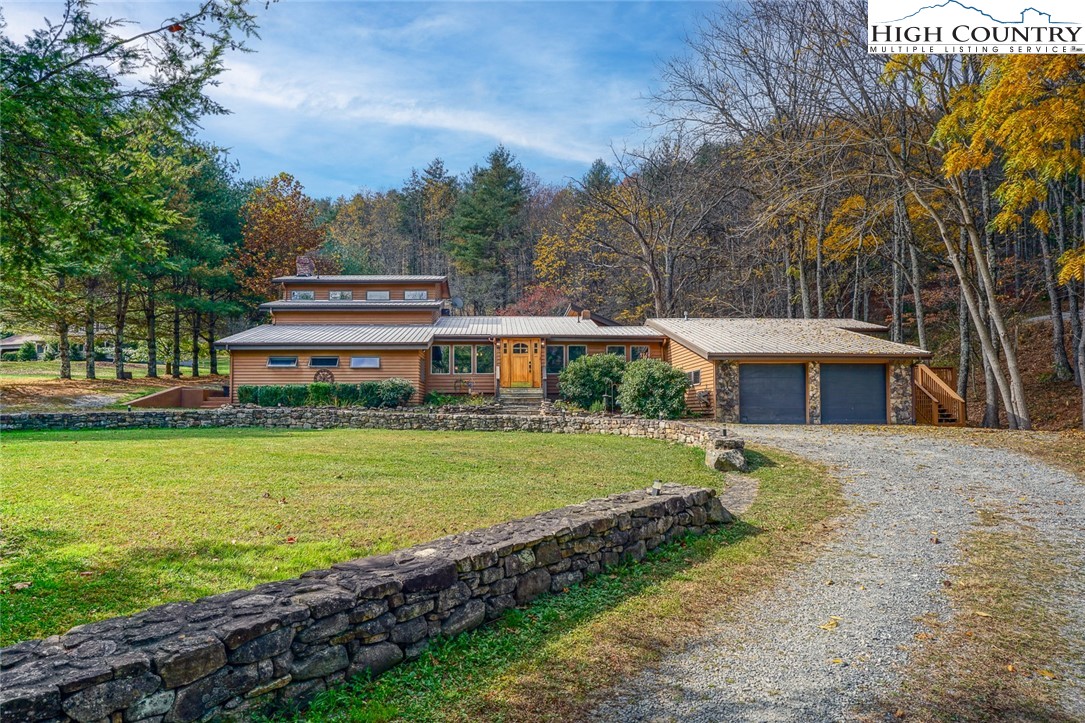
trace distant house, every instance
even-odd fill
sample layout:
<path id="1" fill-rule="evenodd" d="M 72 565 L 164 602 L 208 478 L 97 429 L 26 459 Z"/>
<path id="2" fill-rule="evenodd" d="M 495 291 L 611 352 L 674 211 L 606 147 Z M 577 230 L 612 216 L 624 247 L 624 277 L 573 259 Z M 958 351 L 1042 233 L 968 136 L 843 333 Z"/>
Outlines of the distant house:
<path id="1" fill-rule="evenodd" d="M 649 319 L 645 325 L 624 326 L 600 320 L 585 309 L 571 309 L 567 316 L 452 316 L 446 276 L 329 276 L 293 275 L 274 279 L 282 288 L 282 298 L 263 305 L 272 322 L 219 340 L 216 344 L 229 352 L 232 401 L 240 385 L 301 384 L 320 379 L 351 383 L 395 377 L 407 379 L 418 389 L 413 401 L 420 402 L 426 393 L 491 395 L 519 400 L 557 399 L 559 373 L 571 362 L 584 355 L 610 353 L 631 361 L 647 357 L 663 359 L 686 372 L 690 380 L 689 407 L 724 422 L 775 423 L 913 423 L 913 365 L 930 357 L 928 351 L 868 335 L 885 331 L 885 327 L 851 320 L 711 319 Z"/>
<path id="2" fill-rule="evenodd" d="M 18 352 L 26 342 L 32 342 L 35 346 L 35 350 L 38 356 L 42 354 L 46 343 L 44 339 L 34 334 L 16 334 L 0 340 L 0 353 Z"/>

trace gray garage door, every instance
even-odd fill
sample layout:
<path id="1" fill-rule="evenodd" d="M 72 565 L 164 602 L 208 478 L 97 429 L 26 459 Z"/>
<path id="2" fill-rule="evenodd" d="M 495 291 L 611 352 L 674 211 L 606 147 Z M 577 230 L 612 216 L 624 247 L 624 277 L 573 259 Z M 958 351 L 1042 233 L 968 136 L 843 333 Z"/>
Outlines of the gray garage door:
<path id="1" fill-rule="evenodd" d="M 804 364 L 742 364 L 739 369 L 740 375 L 740 422 L 745 423 L 805 424 L 806 420 L 806 377 Z"/>
<path id="2" fill-rule="evenodd" d="M 859 424 L 864 423 L 885 424 L 887 419 L 886 378 L 886 366 L 879 364 L 821 364 L 821 384 L 822 424 Z"/>

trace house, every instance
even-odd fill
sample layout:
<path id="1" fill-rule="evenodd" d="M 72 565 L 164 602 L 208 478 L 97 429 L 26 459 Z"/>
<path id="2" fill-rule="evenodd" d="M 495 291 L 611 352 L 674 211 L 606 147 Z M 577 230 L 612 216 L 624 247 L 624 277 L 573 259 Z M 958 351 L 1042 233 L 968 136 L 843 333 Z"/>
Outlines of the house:
<path id="1" fill-rule="evenodd" d="M 11 353 L 20 351 L 22 347 L 25 343 L 30 342 L 34 344 L 36 354 L 40 357 L 45 347 L 45 340 L 39 336 L 32 334 L 17 334 L 0 339 L 0 353 Z"/>
<path id="2" fill-rule="evenodd" d="M 649 319 L 646 324 L 626 326 L 600 321 L 584 308 L 562 316 L 453 316 L 447 277 L 414 275 L 321 276 L 308 274 L 274 278 L 282 290 L 281 298 L 260 307 L 271 313 L 271 322 L 215 342 L 230 353 L 231 401 L 240 385 L 303 384 L 318 380 L 352 383 L 396 377 L 409 380 L 417 391 L 412 401 L 419 404 L 427 393 L 492 395 L 500 398 L 532 402 L 558 398 L 558 375 L 570 362 L 584 355 L 610 353 L 631 361 L 646 357 L 663 359 L 686 372 L 690 380 L 689 407 L 723 421 L 801 423 L 859 422 L 904 423 L 914 422 L 912 366 L 931 355 L 915 347 L 886 341 L 869 334 L 885 331 L 885 327 L 851 320 L 701 319 Z"/>

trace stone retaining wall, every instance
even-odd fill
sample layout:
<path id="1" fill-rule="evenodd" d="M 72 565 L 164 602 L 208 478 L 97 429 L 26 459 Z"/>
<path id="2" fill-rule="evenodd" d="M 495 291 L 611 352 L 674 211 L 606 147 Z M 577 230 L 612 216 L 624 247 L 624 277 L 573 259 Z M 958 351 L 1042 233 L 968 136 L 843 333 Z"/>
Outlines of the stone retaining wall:
<path id="1" fill-rule="evenodd" d="M 302 703 L 350 676 L 381 673 L 403 660 L 418 656 L 436 636 L 464 633 L 546 592 L 560 592 L 616 562 L 641 559 L 647 551 L 681 534 L 703 532 L 710 525 L 731 520 L 712 490 L 666 484 L 658 497 L 643 491 L 625 493 L 442 539 L 391 554 L 354 560 L 292 579 L 184 603 L 162 605 L 136 615 L 79 626 L 65 634 L 0 649 L 0 719 L 7 721 L 109 721 L 186 722 L 219 716 L 243 718 L 253 709 L 276 703 Z"/>

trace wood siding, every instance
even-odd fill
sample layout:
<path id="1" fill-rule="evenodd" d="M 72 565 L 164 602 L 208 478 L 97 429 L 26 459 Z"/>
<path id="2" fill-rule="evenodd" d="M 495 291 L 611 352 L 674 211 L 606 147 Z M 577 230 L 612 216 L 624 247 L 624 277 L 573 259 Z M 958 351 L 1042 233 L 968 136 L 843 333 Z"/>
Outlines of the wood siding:
<path id="1" fill-rule="evenodd" d="M 666 353 L 666 360 L 675 367 L 686 372 L 699 370 L 701 374 L 701 382 L 689 388 L 686 395 L 687 405 L 692 412 L 712 412 L 715 402 L 715 368 L 714 363 L 676 341 L 672 339 L 667 346 Z M 710 402 L 706 405 L 701 398 L 700 392 L 708 392 Z"/>
<path id="2" fill-rule="evenodd" d="M 427 290 L 429 300 L 440 300 L 444 298 L 441 289 L 441 284 L 436 282 L 426 283 L 345 283 L 341 284 L 331 283 L 309 284 L 293 282 L 284 284 L 282 300 L 289 300 L 291 291 L 313 291 L 317 300 L 328 300 L 328 291 L 353 291 L 353 301 L 366 301 L 366 291 L 388 291 L 390 300 L 404 300 L 404 290 Z"/>
<path id="3" fill-rule="evenodd" d="M 341 366 L 330 369 L 337 383 L 354 383 L 392 378 L 402 378 L 411 382 L 417 391 L 411 402 L 421 402 L 424 388 L 420 358 L 426 356 L 423 350 L 357 349 L 347 350 L 327 349 L 323 350 L 234 350 L 230 351 L 231 377 L 231 401 L 237 402 L 237 387 L 244 385 L 308 384 L 314 381 L 314 375 L 320 370 L 308 367 L 309 358 L 315 356 L 339 356 Z M 382 366 L 378 369 L 350 369 L 350 356 L 379 356 Z M 268 368 L 267 361 L 269 356 L 298 356 L 298 366 L 287 368 Z"/>
<path id="4" fill-rule="evenodd" d="M 494 396 L 495 392 L 495 374 L 435 374 L 429 373 L 426 382 L 426 392 L 432 391 L 442 394 L 467 394 L 468 390 L 465 385 L 471 383 L 470 393 L 478 395 Z"/>
<path id="5" fill-rule="evenodd" d="M 438 317 L 438 310 L 426 309 L 414 310 L 336 310 L 332 311 L 314 310 L 281 310 L 272 312 L 272 324 L 281 324 L 331 325 L 336 324 L 433 324 Z"/>

